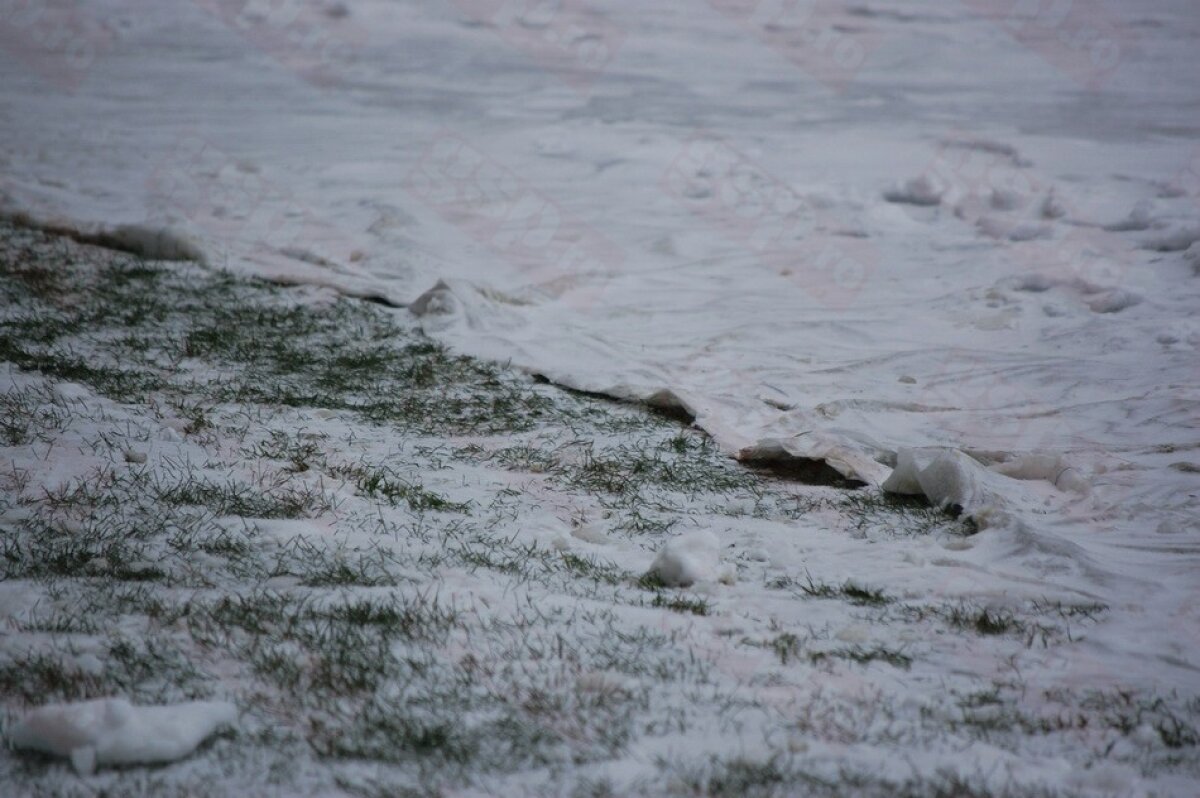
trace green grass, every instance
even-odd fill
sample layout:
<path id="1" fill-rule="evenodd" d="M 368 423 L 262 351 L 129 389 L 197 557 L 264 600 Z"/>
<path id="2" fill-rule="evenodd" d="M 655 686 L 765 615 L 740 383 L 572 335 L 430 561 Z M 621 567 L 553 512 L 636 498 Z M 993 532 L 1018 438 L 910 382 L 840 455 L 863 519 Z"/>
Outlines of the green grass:
<path id="1" fill-rule="evenodd" d="M 385 501 L 393 506 L 403 503 L 414 511 L 428 511 L 466 513 L 471 509 L 466 503 L 452 501 L 445 496 L 427 489 L 410 478 L 406 478 L 390 467 L 357 464 L 337 466 L 329 470 L 332 474 L 352 481 L 361 495 Z"/>
<path id="2" fill-rule="evenodd" d="M 709 615 L 711 610 L 709 603 L 704 598 L 679 596 L 668 596 L 658 591 L 651 602 L 651 607 L 663 608 L 676 612 L 704 616 Z"/>
<path id="3" fill-rule="evenodd" d="M 812 662 L 817 663 L 833 659 L 847 660 L 861 665 L 865 665 L 875 661 L 879 661 L 900 669 L 908 669 L 913 661 L 911 657 L 899 651 L 880 646 L 870 647 L 853 646 L 820 651 L 810 652 L 809 658 Z"/>
<path id="4" fill-rule="evenodd" d="M 1180 701 L 1178 696 L 1149 695 L 1132 691 L 1084 689 L 1077 692 L 1060 689 L 1045 690 L 1032 698 L 1017 686 L 998 684 L 991 688 L 958 697 L 959 715 L 949 720 L 953 727 L 965 729 L 978 739 L 989 741 L 1003 739 L 1015 731 L 1031 737 L 1082 735 L 1105 732 L 1120 737 L 1127 737 L 1144 727 L 1150 729 L 1168 751 L 1196 748 L 1200 743 L 1200 703 L 1196 698 Z"/>
<path id="5" fill-rule="evenodd" d="M 893 599 L 889 597 L 880 590 L 864 586 L 848 581 L 840 585 L 816 582 L 810 575 L 806 575 L 806 581 L 795 586 L 805 596 L 813 598 L 834 599 L 843 600 L 855 605 L 864 606 L 883 606 L 891 603 Z"/>
<path id="6" fill-rule="evenodd" d="M 780 752 L 765 758 L 753 758 L 743 755 L 711 756 L 707 759 L 690 758 L 682 762 L 660 759 L 659 768 L 667 787 L 667 794 L 677 796 L 711 796 L 715 798 L 781 798 L 800 795 L 816 798 L 834 798 L 845 795 L 881 798 L 1053 798 L 1070 794 L 1011 783 L 1002 787 L 990 787 L 985 773 L 969 776 L 944 768 L 928 775 L 904 777 L 878 775 L 842 768 L 839 772 L 824 768 L 808 767 L 795 754 Z"/>
<path id="7" fill-rule="evenodd" d="M 902 603 L 894 605 L 889 617 L 902 623 L 921 623 L 932 620 L 944 625 L 955 631 L 981 637 L 1008 638 L 1019 640 L 1027 647 L 1045 648 L 1075 641 L 1090 626 L 1100 621 L 1107 612 L 1109 607 L 1099 603 L 1070 603 L 1043 599 L 997 607 L 960 599 L 930 603 Z"/>

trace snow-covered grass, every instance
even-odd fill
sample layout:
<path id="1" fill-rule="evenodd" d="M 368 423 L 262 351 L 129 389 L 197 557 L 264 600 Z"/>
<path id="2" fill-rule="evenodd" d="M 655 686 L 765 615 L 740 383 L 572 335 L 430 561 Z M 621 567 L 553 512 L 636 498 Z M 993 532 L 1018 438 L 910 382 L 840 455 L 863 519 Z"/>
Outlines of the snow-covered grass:
<path id="1" fill-rule="evenodd" d="M 702 432 L 649 410 L 561 390 L 520 373 L 453 354 L 420 333 L 405 313 L 311 288 L 280 288 L 181 263 L 149 262 L 20 227 L 0 227 L 0 463 L 0 716 L 6 736 L 29 710 L 48 703 L 123 696 L 137 705 L 232 700 L 241 717 L 186 760 L 159 768 L 128 767 L 77 777 L 64 762 L 9 750 L 0 755 L 0 779 L 14 794 L 331 794 L 762 795 L 1053 795 L 1126 790 L 1144 782 L 1175 790 L 1195 777 L 1200 703 L 1193 697 L 1088 679 L 1077 645 L 1110 609 L 1075 595 L 1031 600 L 930 584 L 919 558 L 935 560 L 970 542 L 976 528 L 921 502 L 866 490 L 807 485 L 745 468 L 722 456 Z M 666 546 L 701 535 L 711 566 L 674 581 L 651 567 Z"/>

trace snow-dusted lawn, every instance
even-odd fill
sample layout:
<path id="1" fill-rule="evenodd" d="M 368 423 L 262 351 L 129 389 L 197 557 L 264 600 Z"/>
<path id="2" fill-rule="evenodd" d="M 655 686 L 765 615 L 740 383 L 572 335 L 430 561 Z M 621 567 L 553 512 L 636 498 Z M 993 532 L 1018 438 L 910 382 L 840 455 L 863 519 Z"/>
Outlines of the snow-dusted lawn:
<path id="1" fill-rule="evenodd" d="M 1184 795 L 1196 777 L 1200 703 L 1195 696 L 1151 689 L 1110 672 L 1087 640 L 1115 611 L 1084 595 L 977 586 L 954 558 L 988 534 L 935 509 L 866 489 L 805 485 L 745 469 L 720 455 L 701 431 L 644 409 L 563 391 L 524 375 L 454 355 L 422 335 L 407 314 L 314 288 L 278 288 L 180 262 L 147 262 L 27 229 L 0 230 L 0 717 L 7 738 L 27 711 L 48 703 L 121 696 L 138 705 L 210 700 L 234 702 L 240 716 L 179 763 L 75 773 L 67 761 L 8 749 L 0 752 L 3 795 L 453 794 L 974 795 L 1127 794 L 1150 788 Z"/>

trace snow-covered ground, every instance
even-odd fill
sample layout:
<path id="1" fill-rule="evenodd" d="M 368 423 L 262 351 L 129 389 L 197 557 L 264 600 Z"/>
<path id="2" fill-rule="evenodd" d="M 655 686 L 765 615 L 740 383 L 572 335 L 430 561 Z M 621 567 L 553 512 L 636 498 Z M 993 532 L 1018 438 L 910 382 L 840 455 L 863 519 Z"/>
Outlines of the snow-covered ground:
<path id="1" fill-rule="evenodd" d="M 9 794 L 249 794 L 832 795 L 1186 794 L 1196 775 L 1200 701 L 1192 690 L 1152 679 L 1123 653 L 1142 611 L 1017 573 L 988 578 L 973 561 L 995 529 L 868 488 L 807 485 L 750 470 L 721 454 L 704 433 L 641 408 L 576 394 L 445 351 L 422 335 L 411 315 L 306 287 L 273 288 L 179 262 L 152 263 L 0 222 L 0 445 L 0 613 L 0 734 L 14 750 L 0 754 L 0 780 Z M 955 455 L 916 454 L 900 463 L 900 476 L 953 490 L 989 487 L 990 479 Z"/>
<path id="2" fill-rule="evenodd" d="M 460 351 L 518 365 L 567 386 L 684 407 L 729 455 L 818 458 L 874 487 L 887 481 L 968 507 L 985 531 L 932 553 L 911 542 L 912 574 L 859 540 L 822 552 L 826 568 L 898 588 L 1019 603 L 1069 596 L 1111 608 L 1065 661 L 1031 664 L 1046 681 L 1193 695 L 1200 685 L 1200 449 L 1200 85 L 1195 80 L 1200 19 L 1193 1 L 758 2 L 561 4 L 197 0 L 182 4 L 100 0 L 0 3 L 0 198 L 8 208 L 90 230 L 130 224 L 171 227 L 194 239 L 212 266 L 411 305 L 421 327 Z M 699 549 L 685 550 L 682 571 L 693 570 Z"/>

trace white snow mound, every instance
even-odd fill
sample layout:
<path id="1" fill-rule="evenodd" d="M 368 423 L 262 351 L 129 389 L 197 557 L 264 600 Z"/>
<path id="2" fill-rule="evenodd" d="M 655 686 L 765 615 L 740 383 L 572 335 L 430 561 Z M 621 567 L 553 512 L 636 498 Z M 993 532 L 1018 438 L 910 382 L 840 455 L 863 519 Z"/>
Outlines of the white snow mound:
<path id="1" fill-rule="evenodd" d="M 647 574 L 658 577 L 667 587 L 687 587 L 701 582 L 730 581 L 732 575 L 729 569 L 723 569 L 720 564 L 718 538 L 710 531 L 703 531 L 682 536 L 668 542 L 658 553 Z"/>
<path id="2" fill-rule="evenodd" d="M 959 450 L 932 448 L 904 449 L 898 452 L 896 468 L 882 485 L 883 490 L 894 493 L 926 496 L 932 504 L 944 508 L 955 506 L 972 517 L 995 508 L 999 496 L 988 487 L 988 472 L 981 463 Z"/>
<path id="3" fill-rule="evenodd" d="M 940 508 L 956 507 L 979 523 L 980 528 L 996 525 L 1011 517 L 1017 490 L 1006 480 L 1043 481 L 1060 491 L 1085 496 L 1090 495 L 1090 482 L 1061 456 L 1046 454 L 970 453 L 940 446 L 899 450 L 895 469 L 881 486 L 884 491 L 901 494 L 923 495 Z"/>
<path id="4" fill-rule="evenodd" d="M 70 758 L 73 766 L 80 774 L 90 774 L 99 766 L 175 762 L 191 754 L 202 741 L 221 727 L 235 724 L 237 708 L 230 702 L 202 701 L 171 705 L 135 706 L 124 698 L 108 698 L 82 702 L 46 705 L 33 711 L 12 729 L 9 736 L 12 746 Z"/>
<path id="5" fill-rule="evenodd" d="M 934 206 L 940 204 L 944 192 L 927 176 L 921 175 L 894 186 L 884 192 L 883 196 L 886 201 L 893 203 L 923 206 Z"/>
<path id="6" fill-rule="evenodd" d="M 131 253 L 150 260 L 194 261 L 200 263 L 206 263 L 205 255 L 198 244 L 181 232 L 172 228 L 135 224 L 112 227 L 81 239 L 86 243 L 92 243 L 109 248 Z"/>

